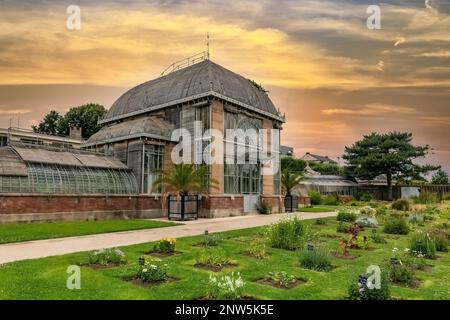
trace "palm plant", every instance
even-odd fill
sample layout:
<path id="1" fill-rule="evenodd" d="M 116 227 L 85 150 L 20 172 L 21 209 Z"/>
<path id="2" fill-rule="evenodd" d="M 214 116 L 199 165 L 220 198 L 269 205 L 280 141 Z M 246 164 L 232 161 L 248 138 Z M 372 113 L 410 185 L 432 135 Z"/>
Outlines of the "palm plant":
<path id="1" fill-rule="evenodd" d="M 218 184 L 215 179 L 209 177 L 208 167 L 203 165 L 201 166 L 197 166 L 193 164 L 186 164 L 182 163 L 180 164 L 176 164 L 165 170 L 160 171 L 158 177 L 153 184 L 153 188 L 161 188 L 166 193 L 174 193 L 178 195 L 187 195 L 191 192 L 204 193 L 208 191 L 209 186 L 214 187 Z"/>
<path id="2" fill-rule="evenodd" d="M 281 176 L 281 182 L 284 192 L 285 190 L 286 195 L 291 195 L 292 189 L 296 187 L 304 177 L 302 173 L 290 171 L 291 170 L 283 170 Z"/>

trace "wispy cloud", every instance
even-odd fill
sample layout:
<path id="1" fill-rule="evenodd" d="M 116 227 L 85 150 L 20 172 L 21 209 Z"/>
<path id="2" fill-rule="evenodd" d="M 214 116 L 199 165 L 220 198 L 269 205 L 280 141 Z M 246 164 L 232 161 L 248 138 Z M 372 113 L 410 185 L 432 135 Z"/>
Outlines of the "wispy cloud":
<path id="1" fill-rule="evenodd" d="M 322 110 L 322 113 L 326 115 L 335 115 L 358 116 L 375 116 L 395 114 L 416 114 L 419 112 L 415 109 L 410 107 L 399 106 L 393 105 L 387 105 L 378 103 L 376 104 L 372 104 L 366 105 L 360 108 L 329 108 Z"/>

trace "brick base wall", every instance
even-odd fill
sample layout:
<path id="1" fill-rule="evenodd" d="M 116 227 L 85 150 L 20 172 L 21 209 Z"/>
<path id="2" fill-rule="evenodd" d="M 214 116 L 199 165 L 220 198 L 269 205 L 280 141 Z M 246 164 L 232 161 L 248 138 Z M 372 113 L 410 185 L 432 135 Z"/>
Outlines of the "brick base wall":
<path id="1" fill-rule="evenodd" d="M 101 195 L 97 196 L 93 195 L 63 195 L 59 196 L 55 195 L 48 196 L 38 195 L 6 195 L 4 194 L 0 196 L 0 222 L 28 221 L 53 219 L 58 220 L 71 220 L 86 219 L 85 217 L 95 216 L 98 219 L 119 216 L 148 217 L 162 217 L 164 214 L 161 208 L 161 199 L 150 196 L 107 196 Z"/>
<path id="2" fill-rule="evenodd" d="M 199 216 L 205 218 L 235 216 L 244 215 L 243 210 L 244 204 L 242 196 L 235 196 L 211 195 L 207 197 L 202 197 L 201 202 Z"/>
<path id="3" fill-rule="evenodd" d="M 270 205 L 272 209 L 272 213 L 281 213 L 285 211 L 284 204 L 284 197 L 280 196 L 261 196 L 261 201 L 265 201 L 266 202 Z"/>

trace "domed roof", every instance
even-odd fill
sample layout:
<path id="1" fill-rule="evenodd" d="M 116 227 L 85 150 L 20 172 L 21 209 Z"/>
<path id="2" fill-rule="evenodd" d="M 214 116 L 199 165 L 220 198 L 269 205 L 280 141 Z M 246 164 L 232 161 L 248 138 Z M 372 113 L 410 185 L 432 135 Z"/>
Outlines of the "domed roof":
<path id="1" fill-rule="evenodd" d="M 131 89 L 122 95 L 111 107 L 105 117 L 100 123 L 104 123 L 149 111 L 154 107 L 164 107 L 209 95 L 217 95 L 228 98 L 269 115 L 279 118 L 279 114 L 266 92 L 258 88 L 247 79 L 209 60 L 205 60 L 198 63 L 153 80 L 141 84 Z"/>

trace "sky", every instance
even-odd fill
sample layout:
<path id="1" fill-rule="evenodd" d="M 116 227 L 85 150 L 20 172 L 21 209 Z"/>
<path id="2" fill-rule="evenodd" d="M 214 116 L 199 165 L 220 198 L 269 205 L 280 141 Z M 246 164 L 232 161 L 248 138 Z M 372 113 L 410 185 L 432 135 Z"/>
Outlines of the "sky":
<path id="1" fill-rule="evenodd" d="M 344 148 L 370 132 L 403 131 L 413 132 L 415 145 L 429 144 L 433 150 L 424 162 L 442 165 L 450 173 L 450 0 L 387 0 L 382 2 L 357 0 L 314 0 L 208 1 L 204 0 L 128 1 L 123 0 L 101 1 L 74 0 L 64 1 L 0 0 L 0 127 L 17 126 L 28 128 L 37 123 L 50 109 L 65 113 L 71 107 L 90 102 L 100 103 L 108 108 L 126 90 L 145 81 L 156 78 L 170 64 L 206 49 L 206 33 L 210 33 L 211 60 L 264 86 L 277 107 L 286 114 L 287 121 L 282 132 L 282 143 L 294 147 L 297 157 L 309 152 L 341 158 Z M 379 5 L 381 12 L 381 29 L 370 30 L 366 25 L 368 5 Z M 67 30 L 68 8 L 72 4 L 81 8 L 81 29 Z"/>

